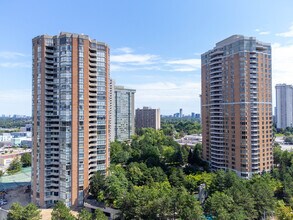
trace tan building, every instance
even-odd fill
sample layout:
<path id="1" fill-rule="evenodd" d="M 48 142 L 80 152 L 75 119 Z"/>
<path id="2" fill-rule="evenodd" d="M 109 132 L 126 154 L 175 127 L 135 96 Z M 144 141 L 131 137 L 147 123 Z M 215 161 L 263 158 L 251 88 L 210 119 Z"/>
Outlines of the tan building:
<path id="1" fill-rule="evenodd" d="M 12 153 L 10 154 L 6 154 L 0 155 L 0 169 L 3 168 L 7 168 L 13 160 L 17 158 L 20 159 L 21 157 L 21 153 Z"/>
<path id="2" fill-rule="evenodd" d="M 249 178 L 255 173 L 260 173 L 264 171 L 270 171 L 273 164 L 272 149 L 272 91 L 271 87 L 272 83 L 271 62 L 271 48 L 270 44 L 262 43 L 251 37 L 246 37 L 239 35 L 234 35 L 216 44 L 214 48 L 201 55 L 202 65 L 202 86 L 201 105 L 203 137 L 203 159 L 209 161 L 210 165 L 213 170 L 222 169 L 230 169 L 236 171 L 238 175 L 245 178 Z"/>
<path id="3" fill-rule="evenodd" d="M 89 189 L 89 179 L 97 170 L 105 173 L 109 163 L 109 120 L 108 116 L 109 100 L 109 47 L 104 43 L 91 39 L 86 35 L 61 32 L 59 35 L 53 36 L 44 35 L 36 37 L 32 40 L 33 74 L 33 106 L 33 122 L 32 193 L 31 197 L 33 202 L 41 207 L 49 207 L 59 200 L 63 201 L 68 206 L 75 206 L 82 205 Z"/>
<path id="4" fill-rule="evenodd" d="M 31 149 L 27 149 L 19 148 L 14 149 L 10 148 L 6 148 L 6 149 L 0 152 L 0 170 L 6 170 L 10 164 L 14 159 L 20 159 L 23 154 L 26 153 L 31 153 Z"/>
<path id="5" fill-rule="evenodd" d="M 135 122 L 135 127 L 136 129 L 147 128 L 153 128 L 157 130 L 160 129 L 161 125 L 160 118 L 160 109 L 152 109 L 148 107 L 144 107 L 141 109 L 136 109 Z"/>

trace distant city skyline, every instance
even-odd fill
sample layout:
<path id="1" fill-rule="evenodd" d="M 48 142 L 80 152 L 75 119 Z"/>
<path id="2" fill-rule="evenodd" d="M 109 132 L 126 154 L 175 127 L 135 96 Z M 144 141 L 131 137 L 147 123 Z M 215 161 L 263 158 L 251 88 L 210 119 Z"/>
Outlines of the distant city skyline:
<path id="1" fill-rule="evenodd" d="M 260 41 L 271 43 L 272 47 L 272 61 L 273 89 L 277 83 L 293 84 L 293 19 L 291 15 L 293 7 L 293 2 L 288 0 L 280 2 L 270 0 L 265 2 L 248 0 L 240 7 L 238 2 L 230 0 L 215 2 L 187 0 L 183 1 L 169 0 L 156 0 L 142 1 L 128 0 L 121 2 L 111 0 L 107 1 L 89 1 L 85 4 L 80 4 L 74 1 L 61 2 L 53 0 L 48 3 L 35 0 L 27 1 L 0 1 L 0 18 L 2 22 L 0 48 L 0 115 L 31 115 L 31 77 L 32 73 L 31 38 L 45 33 L 53 35 L 61 31 L 79 33 L 83 33 L 103 42 L 108 42 L 111 53 L 111 70 L 110 74 L 117 84 L 130 88 L 136 89 L 135 109 L 147 106 L 160 109 L 162 115 L 170 115 L 183 108 L 185 113 L 190 112 L 200 113 L 200 71 L 201 67 L 200 56 L 217 42 L 234 34 L 256 37 Z M 273 92 L 273 106 L 275 106 L 275 92 Z M 44 14 L 50 15 L 50 19 L 44 19 Z M 89 5 L 93 11 L 89 14 Z"/>

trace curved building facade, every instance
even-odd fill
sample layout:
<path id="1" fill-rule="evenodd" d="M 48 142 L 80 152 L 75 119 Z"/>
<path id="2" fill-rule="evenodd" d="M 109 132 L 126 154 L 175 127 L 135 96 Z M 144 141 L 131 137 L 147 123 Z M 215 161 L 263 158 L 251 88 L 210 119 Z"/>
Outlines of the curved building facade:
<path id="1" fill-rule="evenodd" d="M 216 44 L 214 48 L 201 55 L 202 65 L 202 89 L 201 102 L 203 134 L 203 159 L 209 162 L 212 170 L 223 169 L 230 169 L 235 171 L 240 177 L 249 178 L 255 173 L 260 173 L 264 171 L 270 171 L 273 164 L 272 153 L 272 95 L 271 82 L 271 45 L 257 41 L 255 38 L 238 35 L 234 35 Z"/>

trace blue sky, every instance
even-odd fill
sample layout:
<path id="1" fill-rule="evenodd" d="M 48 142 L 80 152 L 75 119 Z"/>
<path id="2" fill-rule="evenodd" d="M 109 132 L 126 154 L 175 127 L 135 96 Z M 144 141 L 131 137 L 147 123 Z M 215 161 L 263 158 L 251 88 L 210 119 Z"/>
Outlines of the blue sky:
<path id="1" fill-rule="evenodd" d="M 258 39 L 272 44 L 273 62 L 273 84 L 282 83 L 293 84 L 293 1 L 253 0 L 240 1 L 234 0 L 208 1 L 186 0 L 103 0 L 83 1 L 65 0 L 61 1 L 13 0 L 7 1 L 1 0 L 0 5 L 1 36 L 0 45 L 0 114 L 31 114 L 31 38 L 43 34 L 55 35 L 62 31 L 88 34 L 92 38 L 108 43 L 111 48 L 111 76 L 117 83 L 137 90 L 136 97 L 136 107 L 149 106 L 159 108 L 163 114 L 171 114 L 179 111 L 183 107 L 183 113 L 200 112 L 199 100 L 200 88 L 200 54 L 210 49 L 219 41 L 234 34 L 241 34 L 249 36 L 254 36 Z"/>

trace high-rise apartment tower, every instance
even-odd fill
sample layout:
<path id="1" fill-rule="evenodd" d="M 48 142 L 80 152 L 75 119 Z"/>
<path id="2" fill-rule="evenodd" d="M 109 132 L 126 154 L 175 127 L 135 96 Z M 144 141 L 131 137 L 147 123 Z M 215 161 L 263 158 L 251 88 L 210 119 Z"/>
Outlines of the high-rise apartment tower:
<path id="1" fill-rule="evenodd" d="M 214 48 L 201 55 L 202 65 L 202 86 L 201 103 L 203 142 L 203 159 L 209 162 L 212 170 L 223 169 L 228 169 L 233 170 L 240 176 L 246 178 L 250 177 L 255 173 L 260 173 L 264 171 L 270 171 L 273 164 L 272 153 L 272 97 L 271 48 L 270 44 L 262 43 L 251 37 L 246 37 L 239 35 L 234 35 L 216 44 Z"/>
<path id="2" fill-rule="evenodd" d="M 59 200 L 63 201 L 68 206 L 75 206 L 82 205 L 89 188 L 89 178 L 97 171 L 105 172 L 109 163 L 108 118 L 109 50 L 108 46 L 104 43 L 91 39 L 86 35 L 82 35 L 63 32 L 56 36 L 41 35 L 32 39 L 33 87 L 32 91 L 33 139 L 32 168 L 32 202 L 41 207 L 49 207 Z"/>
<path id="3" fill-rule="evenodd" d="M 109 87 L 109 138 L 110 142 L 116 141 L 115 140 L 115 80 L 111 79 L 110 78 Z"/>
<path id="4" fill-rule="evenodd" d="M 124 88 L 123 86 L 115 86 L 114 93 L 114 104 L 115 108 L 114 115 L 114 122 L 113 122 L 115 133 L 115 139 L 121 141 L 125 141 L 130 139 L 133 134 L 134 136 L 135 126 L 135 107 L 134 109 L 135 103 L 135 94 L 136 90 Z"/>
<path id="5" fill-rule="evenodd" d="M 287 127 L 292 127 L 293 125 L 293 86 L 291 85 L 281 84 L 277 84 L 275 88 L 276 88 L 276 112 L 275 110 L 276 122 L 277 128 L 281 128 L 284 129 Z"/>
<path id="6" fill-rule="evenodd" d="M 135 127 L 136 129 L 147 128 L 153 128 L 157 130 L 160 129 L 161 125 L 160 118 L 160 109 L 153 109 L 148 107 L 144 107 L 141 109 L 136 109 L 135 122 Z"/>

